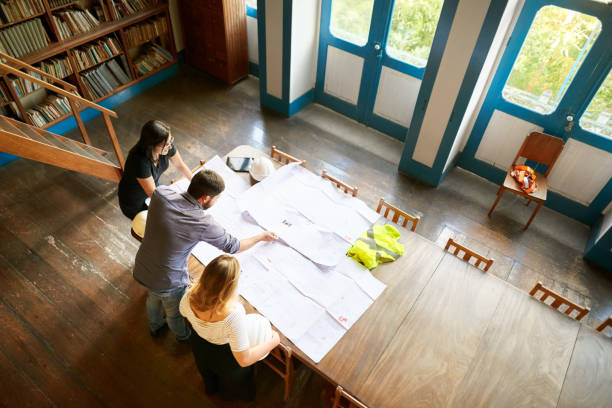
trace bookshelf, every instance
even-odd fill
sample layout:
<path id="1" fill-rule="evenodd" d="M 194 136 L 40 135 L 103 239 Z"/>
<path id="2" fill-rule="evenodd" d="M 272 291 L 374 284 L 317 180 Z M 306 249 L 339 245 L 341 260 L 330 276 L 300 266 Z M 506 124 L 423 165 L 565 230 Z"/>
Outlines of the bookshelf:
<path id="1" fill-rule="evenodd" d="M 177 56 L 167 4 L 159 0 L 9 0 L 0 4 L 0 51 L 19 59 L 70 84 L 80 96 L 97 103 L 177 63 Z M 62 101 L 58 101 L 57 95 L 28 81 L 18 80 L 13 74 L 3 74 L 0 80 L 0 115 L 8 116 L 43 129 L 50 127 L 69 116 Z"/>

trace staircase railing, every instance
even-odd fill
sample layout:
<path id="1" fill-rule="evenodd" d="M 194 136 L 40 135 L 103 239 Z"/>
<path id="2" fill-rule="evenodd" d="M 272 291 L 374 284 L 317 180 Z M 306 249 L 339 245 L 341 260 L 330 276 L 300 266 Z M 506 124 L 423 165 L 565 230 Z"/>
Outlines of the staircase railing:
<path id="1" fill-rule="evenodd" d="M 112 145 L 120 167 L 124 170 L 124 159 L 110 117 L 118 118 L 118 116 L 115 112 L 86 99 L 72 93 L 71 91 L 77 91 L 77 88 L 73 85 L 44 72 L 26 63 L 1 52 L 0 53 L 0 71 L 12 74 L 40 85 L 40 86 L 66 97 L 69 101 L 72 113 L 71 114 L 75 119 L 84 143 L 91 146 L 91 142 L 85 128 L 84 124 L 80 115 L 80 111 L 86 107 L 92 108 L 100 112 L 102 116 Z M 6 63 L 29 70 L 49 79 L 53 82 L 59 84 L 65 88 L 65 90 L 48 82 L 30 75 Z"/>

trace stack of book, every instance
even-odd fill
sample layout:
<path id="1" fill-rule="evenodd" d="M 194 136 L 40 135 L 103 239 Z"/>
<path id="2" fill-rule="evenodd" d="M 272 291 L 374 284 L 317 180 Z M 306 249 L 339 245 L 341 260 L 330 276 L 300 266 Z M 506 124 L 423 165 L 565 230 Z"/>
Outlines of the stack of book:
<path id="1" fill-rule="evenodd" d="M 69 75 L 73 73 L 72 67 L 67 57 L 56 57 L 45 60 L 38 64 L 37 68 L 60 79 L 62 79 Z"/>
<path id="2" fill-rule="evenodd" d="M 10 87 L 11 85 L 15 91 L 20 98 L 32 92 L 37 89 L 41 88 L 41 85 L 39 84 L 23 78 L 10 75 L 7 78 Z M 27 74 L 39 79 L 42 79 L 41 75 L 35 72 L 30 71 L 26 71 Z"/>
<path id="3" fill-rule="evenodd" d="M 49 43 L 49 37 L 44 27 L 40 18 L 36 18 L 0 31 L 0 51 L 7 53 L 13 57 L 18 58 L 24 55 L 35 51 L 48 45 Z"/>
<path id="4" fill-rule="evenodd" d="M 113 92 L 114 90 L 131 81 L 131 77 L 121 68 L 116 59 L 113 59 L 91 70 L 82 73 L 81 76 L 83 83 L 87 89 L 92 100 L 98 99 Z M 124 57 L 122 56 L 124 62 L 124 66 L 126 66 Z"/>
<path id="5" fill-rule="evenodd" d="M 3 104 L 5 104 L 9 102 L 9 100 L 7 97 L 3 86 L 0 85 L 0 102 Z"/>
<path id="6" fill-rule="evenodd" d="M 93 13 L 97 19 L 101 22 L 106 22 L 111 21 L 110 13 L 109 13 L 107 5 L 105 0 L 97 0 L 98 4 L 93 5 L 92 9 Z"/>
<path id="7" fill-rule="evenodd" d="M 3 0 L 0 4 L 0 22 L 3 24 L 10 24 L 31 16 L 44 13 L 45 11 L 41 0 Z"/>
<path id="8" fill-rule="evenodd" d="M 56 13 L 52 16 L 60 35 L 61 40 L 67 39 L 77 34 L 88 32 L 100 24 L 98 20 L 93 16 L 89 10 L 70 9 Z"/>
<path id="9" fill-rule="evenodd" d="M 113 19 L 118 19 L 135 13 L 143 10 L 157 3 L 157 0 L 110 0 L 111 8 L 110 8 Z"/>
<path id="10" fill-rule="evenodd" d="M 137 71 L 137 76 L 141 76 L 153 71 L 173 60 L 171 54 L 167 51 L 155 44 L 150 44 L 144 48 L 144 52 L 133 60 L 133 63 Z"/>
<path id="11" fill-rule="evenodd" d="M 38 127 L 43 127 L 47 124 L 64 116 L 71 112 L 70 104 L 67 98 L 59 95 L 51 94 L 41 103 L 30 108 L 26 112 L 33 124 Z"/>
<path id="12" fill-rule="evenodd" d="M 124 30 L 129 46 L 133 47 L 156 38 L 167 32 L 167 24 L 164 16 L 147 20 L 143 23 L 142 23 L 131 26 Z"/>
<path id="13" fill-rule="evenodd" d="M 94 42 L 73 50 L 76 61 L 80 68 L 81 69 L 85 69 L 97 64 L 121 53 L 121 49 L 117 40 L 111 37 L 105 37 Z"/>
<path id="14" fill-rule="evenodd" d="M 51 8 L 55 8 L 72 3 L 75 1 L 73 0 L 48 0 L 49 5 Z"/>

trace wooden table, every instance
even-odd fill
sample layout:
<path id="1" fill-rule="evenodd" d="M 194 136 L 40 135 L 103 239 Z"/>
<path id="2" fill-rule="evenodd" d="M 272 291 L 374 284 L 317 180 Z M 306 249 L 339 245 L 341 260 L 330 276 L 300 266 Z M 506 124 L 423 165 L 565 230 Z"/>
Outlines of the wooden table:
<path id="1" fill-rule="evenodd" d="M 293 349 L 295 357 L 334 384 L 339 384 L 369 407 L 568 407 L 612 407 L 612 340 L 550 308 L 509 284 L 462 261 L 425 238 L 399 226 L 402 236 L 400 241 L 406 248 L 405 254 L 392 263 L 382 265 L 373 270 L 373 274 L 388 286 L 382 294 L 320 362 L 316 364 L 285 337 L 281 341 Z M 241 146 L 228 154 L 234 156 L 264 155 L 252 148 Z M 198 275 L 204 267 L 192 256 L 188 264 L 192 273 Z"/>

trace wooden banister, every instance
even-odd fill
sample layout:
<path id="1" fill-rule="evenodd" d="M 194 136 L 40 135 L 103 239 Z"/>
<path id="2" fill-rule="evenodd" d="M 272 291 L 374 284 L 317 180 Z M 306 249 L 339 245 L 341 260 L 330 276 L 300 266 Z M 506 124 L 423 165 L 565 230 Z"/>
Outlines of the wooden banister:
<path id="1" fill-rule="evenodd" d="M 24 68 L 36 73 L 53 81 L 53 82 L 61 84 L 64 88 L 76 91 L 77 87 L 65 81 L 45 72 L 34 67 L 22 61 L 0 52 L 0 58 L 5 60 L 22 68 Z"/>
<path id="2" fill-rule="evenodd" d="M 570 314 L 574 311 L 578 312 L 575 319 L 579 321 L 583 318 L 589 313 L 590 309 L 589 307 L 583 307 L 576 304 L 570 301 L 559 294 L 545 287 L 541 282 L 538 282 L 530 292 L 530 295 L 534 297 L 544 303 L 549 296 L 555 300 L 549 305 L 558 310 L 563 305 L 568 306 L 567 310 L 563 313 L 571 317 Z M 535 296 L 538 291 L 542 291 L 542 296 L 539 298 Z"/>
<path id="3" fill-rule="evenodd" d="M 119 163 L 120 168 L 124 170 L 124 160 L 119 143 L 118 142 L 109 114 L 106 112 L 102 112 L 102 115 L 112 144 Z"/>
<path id="4" fill-rule="evenodd" d="M 8 65 L 0 62 L 0 69 L 8 72 L 25 79 L 38 84 L 45 88 L 57 93 L 82 104 L 82 105 L 90 107 L 108 115 L 117 118 L 118 116 L 115 112 L 65 90 L 49 83 L 41 79 L 34 77 Z M 7 54 L 0 53 L 0 58 Z M 28 65 L 28 69 L 34 68 Z"/>

